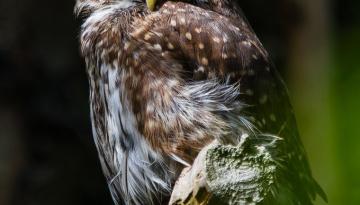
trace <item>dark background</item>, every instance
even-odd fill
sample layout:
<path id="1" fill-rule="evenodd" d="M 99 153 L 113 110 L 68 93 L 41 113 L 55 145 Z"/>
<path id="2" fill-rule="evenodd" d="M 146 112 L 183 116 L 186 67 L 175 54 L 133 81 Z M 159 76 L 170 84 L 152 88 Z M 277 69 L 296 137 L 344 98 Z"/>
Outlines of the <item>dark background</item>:
<path id="1" fill-rule="evenodd" d="M 112 204 L 99 164 L 95 147 L 92 140 L 89 117 L 88 94 L 88 86 L 83 61 L 79 54 L 78 44 L 79 22 L 72 15 L 74 0 L 51 1 L 39 0 L 0 0 L 0 205 L 49 205 Z M 270 53 L 288 85 L 297 116 L 300 132 L 307 151 L 314 175 L 329 196 L 329 204 L 360 204 L 360 65 L 360 0 L 240 0 L 243 9 L 254 29 Z M 319 200 L 316 204 L 325 204 Z"/>

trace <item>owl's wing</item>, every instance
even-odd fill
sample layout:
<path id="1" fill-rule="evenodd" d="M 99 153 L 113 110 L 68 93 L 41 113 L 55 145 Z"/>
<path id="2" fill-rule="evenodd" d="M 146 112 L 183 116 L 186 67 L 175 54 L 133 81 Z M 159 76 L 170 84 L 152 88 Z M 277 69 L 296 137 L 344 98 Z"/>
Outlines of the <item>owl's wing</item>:
<path id="1" fill-rule="evenodd" d="M 166 3 L 159 11 L 147 17 L 146 21 L 139 21 L 136 28 L 132 34 L 134 38 L 139 39 L 162 52 L 162 57 L 169 62 L 176 62 L 181 65 L 178 73 L 185 82 L 205 82 L 212 79 L 224 79 L 228 82 L 235 83 L 240 82 L 240 93 L 236 99 L 247 105 L 242 111 L 250 120 L 256 128 L 255 133 L 262 135 L 266 134 L 278 136 L 285 140 L 276 149 L 280 171 L 277 174 L 278 183 L 273 194 L 279 204 L 311 204 L 317 193 L 326 200 L 326 195 L 312 177 L 303 146 L 300 140 L 292 108 L 290 104 L 286 88 L 278 73 L 270 61 L 267 53 L 249 26 L 243 21 L 239 23 L 213 12 L 182 3 Z"/>

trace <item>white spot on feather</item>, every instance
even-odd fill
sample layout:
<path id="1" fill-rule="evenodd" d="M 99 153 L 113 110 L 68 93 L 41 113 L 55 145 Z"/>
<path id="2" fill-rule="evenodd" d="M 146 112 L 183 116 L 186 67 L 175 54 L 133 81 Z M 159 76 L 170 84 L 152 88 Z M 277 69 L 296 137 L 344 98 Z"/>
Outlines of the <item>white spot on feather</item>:
<path id="1" fill-rule="evenodd" d="M 199 43 L 198 45 L 199 49 L 204 49 L 204 44 L 203 43 Z"/>
<path id="2" fill-rule="evenodd" d="M 125 51 L 126 50 L 130 47 L 130 43 L 129 42 L 125 42 L 124 47 Z"/>
<path id="3" fill-rule="evenodd" d="M 208 59 L 205 57 L 204 56 L 201 60 L 201 63 L 204 65 L 208 65 Z"/>
<path id="4" fill-rule="evenodd" d="M 186 22 L 185 18 L 181 18 L 180 21 L 182 24 L 185 24 Z"/>
<path id="5" fill-rule="evenodd" d="M 187 32 L 185 35 L 188 40 L 192 40 L 192 36 L 190 32 Z"/>
<path id="6" fill-rule="evenodd" d="M 204 72 L 205 70 L 206 69 L 202 66 L 199 66 L 197 70 L 195 71 L 198 72 Z"/>
<path id="7" fill-rule="evenodd" d="M 173 49 L 174 49 L 173 43 L 172 45 L 170 42 L 167 44 L 168 49 L 172 50 Z"/>
<path id="8" fill-rule="evenodd" d="M 154 47 L 156 50 L 161 51 L 162 49 L 161 45 L 159 44 L 155 44 Z"/>
<path id="9" fill-rule="evenodd" d="M 144 37 L 145 42 L 146 41 L 150 39 L 151 38 L 151 34 L 150 33 L 146 33 Z"/>
<path id="10" fill-rule="evenodd" d="M 219 43 L 220 43 L 220 38 L 216 37 L 214 37 L 213 40 L 214 42 Z"/>
<path id="11" fill-rule="evenodd" d="M 195 27 L 195 32 L 197 33 L 201 33 L 202 31 L 202 29 L 197 27 L 196 29 Z"/>
<path id="12" fill-rule="evenodd" d="M 248 41 L 242 41 L 242 44 L 248 47 L 251 47 L 251 43 Z"/>

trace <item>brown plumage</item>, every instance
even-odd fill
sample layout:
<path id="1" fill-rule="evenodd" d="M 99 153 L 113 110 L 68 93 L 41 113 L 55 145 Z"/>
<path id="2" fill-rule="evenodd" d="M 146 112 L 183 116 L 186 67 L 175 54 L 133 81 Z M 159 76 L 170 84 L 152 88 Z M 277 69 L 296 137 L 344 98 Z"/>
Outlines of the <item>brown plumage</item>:
<path id="1" fill-rule="evenodd" d="M 287 143 L 279 152 L 279 160 L 287 161 L 284 187 L 280 187 L 279 191 L 292 192 L 288 202 L 295 204 L 309 204 L 316 193 L 323 193 L 311 176 L 302 145 L 299 140 L 295 121 L 285 88 L 273 67 L 265 50 L 243 16 L 236 3 L 225 0 L 198 0 L 187 3 L 177 2 L 160 2 L 156 11 L 149 12 L 142 1 L 128 0 L 78 0 L 76 8 L 77 14 L 85 18 L 81 35 L 81 48 L 86 60 L 90 86 L 91 113 L 94 137 L 105 174 L 115 201 L 120 204 L 150 204 L 164 202 L 168 199 L 174 181 L 183 167 L 191 163 L 201 149 L 214 139 L 227 143 L 237 144 L 243 134 L 250 133 L 274 134 L 285 139 Z"/>

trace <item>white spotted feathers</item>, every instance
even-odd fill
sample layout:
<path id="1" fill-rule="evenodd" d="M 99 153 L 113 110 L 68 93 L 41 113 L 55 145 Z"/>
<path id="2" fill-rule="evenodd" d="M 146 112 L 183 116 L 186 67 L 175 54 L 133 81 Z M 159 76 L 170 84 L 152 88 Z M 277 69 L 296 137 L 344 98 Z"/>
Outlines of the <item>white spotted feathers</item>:
<path id="1" fill-rule="evenodd" d="M 192 1 L 188 3 L 169 1 L 160 6 L 158 10 L 149 13 L 143 1 L 127 0 L 78 0 L 76 6 L 76 14 L 85 18 L 81 34 L 81 49 L 86 62 L 90 85 L 91 118 L 95 143 L 99 152 L 100 160 L 114 200 L 118 204 L 134 205 L 145 204 L 165 204 L 175 180 L 183 167 L 191 164 L 199 151 L 214 139 L 218 139 L 222 143 L 235 145 L 241 141 L 241 136 L 262 134 L 277 135 L 283 138 L 287 144 L 282 150 L 277 150 L 280 157 L 286 156 L 287 164 L 283 165 L 292 180 L 285 186 L 289 193 L 305 193 L 307 197 L 300 198 L 294 195 L 295 204 L 310 204 L 299 200 L 310 200 L 307 196 L 317 192 L 307 164 L 303 149 L 299 141 L 292 109 L 287 98 L 286 89 L 274 70 L 267 53 L 254 33 L 241 15 L 235 1 L 222 0 Z"/>

